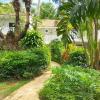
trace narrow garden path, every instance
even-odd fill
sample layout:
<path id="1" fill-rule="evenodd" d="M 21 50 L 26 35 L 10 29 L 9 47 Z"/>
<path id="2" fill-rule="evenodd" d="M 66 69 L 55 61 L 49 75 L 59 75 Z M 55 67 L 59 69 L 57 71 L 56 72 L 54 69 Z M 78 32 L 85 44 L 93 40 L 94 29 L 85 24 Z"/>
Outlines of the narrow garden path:
<path id="1" fill-rule="evenodd" d="M 40 76 L 36 78 L 32 81 L 22 87 L 16 91 L 14 92 L 10 95 L 3 100 L 39 100 L 39 96 L 38 93 L 43 86 L 44 86 L 44 82 L 52 75 L 51 72 L 52 71 L 47 71 L 45 72 Z M 51 62 L 51 66 L 53 67 L 57 66 L 61 66 L 59 64 L 55 62 Z"/>

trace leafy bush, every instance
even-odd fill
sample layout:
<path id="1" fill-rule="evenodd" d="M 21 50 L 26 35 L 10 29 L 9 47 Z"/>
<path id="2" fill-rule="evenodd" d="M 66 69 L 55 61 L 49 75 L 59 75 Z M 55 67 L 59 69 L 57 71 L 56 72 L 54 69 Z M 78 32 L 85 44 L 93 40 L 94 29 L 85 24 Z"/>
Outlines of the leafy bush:
<path id="1" fill-rule="evenodd" d="M 32 30 L 28 32 L 25 37 L 21 40 L 21 44 L 24 48 L 28 48 L 41 47 L 43 46 L 43 37 L 41 33 L 34 30 Z"/>
<path id="2" fill-rule="evenodd" d="M 84 52 L 81 52 L 77 51 L 75 52 L 70 54 L 70 61 L 68 62 L 73 63 L 73 65 L 81 66 L 86 67 L 87 66 L 87 62 L 86 57 Z"/>
<path id="3" fill-rule="evenodd" d="M 50 43 L 51 53 L 52 61 L 57 61 L 55 62 L 61 63 L 62 61 L 62 52 L 64 48 L 63 45 L 63 43 L 57 39 L 55 40 L 54 40 Z"/>
<path id="4" fill-rule="evenodd" d="M 70 53 L 70 57 L 69 60 L 64 63 L 66 64 L 70 64 L 74 66 L 80 66 L 87 67 L 88 65 L 86 58 L 86 56 L 84 52 L 84 50 L 76 50 L 78 51 L 74 51 Z"/>
<path id="5" fill-rule="evenodd" d="M 43 100 L 100 100 L 100 72 L 97 71 L 92 69 L 78 67 L 66 66 L 61 66 L 63 67 L 59 68 L 53 70 L 53 74 L 52 78 L 49 79 L 44 87 L 40 92 L 40 99 Z"/>
<path id="6" fill-rule="evenodd" d="M 73 44 L 69 44 L 68 47 L 69 51 L 68 49 L 69 53 L 72 53 L 77 51 L 82 52 L 84 51 L 84 48 L 82 47 L 76 46 L 76 45 L 72 43 Z"/>
<path id="7" fill-rule="evenodd" d="M 44 70 L 47 67 L 50 62 L 50 52 L 48 48 L 44 47 L 40 48 L 35 48 L 30 50 L 24 51 L 7 51 L 3 52 L 3 56 L 0 56 L 0 80 L 5 79 L 12 79 L 10 78 L 17 79 L 32 78 L 35 76 L 41 73 L 43 69 Z"/>
<path id="8" fill-rule="evenodd" d="M 80 47 L 78 47 L 73 44 L 69 44 L 68 46 L 68 50 L 64 50 L 64 47 L 62 42 L 57 39 L 55 40 L 54 40 L 50 43 L 51 53 L 52 60 L 58 62 L 58 63 L 62 63 L 66 65 L 66 64 L 70 64 L 74 66 L 84 66 L 84 67 L 88 66 L 85 53 L 84 54 L 84 49 Z"/>

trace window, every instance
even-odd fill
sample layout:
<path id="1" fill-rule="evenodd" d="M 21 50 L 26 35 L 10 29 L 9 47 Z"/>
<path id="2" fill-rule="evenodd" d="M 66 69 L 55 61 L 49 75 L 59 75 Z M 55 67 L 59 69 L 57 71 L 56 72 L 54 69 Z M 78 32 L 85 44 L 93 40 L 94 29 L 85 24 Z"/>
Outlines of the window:
<path id="1" fill-rule="evenodd" d="M 48 31 L 49 30 L 45 30 L 46 34 Z"/>

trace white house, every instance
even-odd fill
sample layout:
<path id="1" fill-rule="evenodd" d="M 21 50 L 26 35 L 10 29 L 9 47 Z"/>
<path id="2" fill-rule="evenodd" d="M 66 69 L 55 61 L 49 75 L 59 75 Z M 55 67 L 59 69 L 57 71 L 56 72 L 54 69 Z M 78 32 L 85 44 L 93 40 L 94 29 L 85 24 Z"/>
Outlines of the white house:
<path id="1" fill-rule="evenodd" d="M 14 23 L 15 19 L 15 16 L 11 14 L 0 14 L 0 29 L 2 30 L 3 34 L 5 34 L 6 35 L 9 30 L 9 23 Z"/>
<path id="2" fill-rule="evenodd" d="M 58 37 L 57 34 L 56 30 L 57 28 L 57 23 L 60 21 L 57 20 L 53 20 L 45 19 L 40 22 L 42 23 L 38 23 L 38 29 L 42 34 L 43 32 L 45 44 L 46 42 L 47 44 L 51 42 L 53 40 L 58 38 L 59 40 L 61 37 L 62 36 Z M 9 23 L 14 23 L 15 21 L 15 15 L 13 14 L 1 14 L 0 17 L 0 29 L 2 29 L 3 34 L 5 34 L 6 35 L 9 30 Z M 81 39 L 79 38 L 75 38 L 75 42 L 78 43 L 82 43 Z M 98 39 L 100 42 L 100 31 L 99 29 Z M 86 43 L 87 41 L 86 37 L 85 36 L 84 39 Z M 20 25 L 23 26 L 23 24 Z"/>
<path id="3" fill-rule="evenodd" d="M 53 20 L 45 19 L 41 21 L 42 22 L 38 24 L 38 30 L 44 34 L 44 40 L 46 44 L 47 42 L 47 44 L 51 42 L 51 41 L 58 38 L 61 38 L 57 36 L 57 30 L 56 32 L 58 22 L 60 21 L 56 20 Z"/>

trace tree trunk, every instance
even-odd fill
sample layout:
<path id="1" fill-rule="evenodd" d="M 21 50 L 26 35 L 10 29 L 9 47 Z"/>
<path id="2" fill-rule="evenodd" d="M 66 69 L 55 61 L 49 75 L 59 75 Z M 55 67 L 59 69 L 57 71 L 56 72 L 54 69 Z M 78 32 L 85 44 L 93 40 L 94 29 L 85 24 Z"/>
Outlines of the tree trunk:
<path id="1" fill-rule="evenodd" d="M 19 15 L 19 11 L 16 12 L 16 16 L 15 29 L 15 34 L 18 36 L 20 33 L 20 20 Z"/>
<path id="2" fill-rule="evenodd" d="M 8 33 L 5 39 L 4 38 L 5 43 L 4 41 L 6 48 L 7 49 L 11 49 L 9 50 L 14 49 L 18 49 L 18 43 L 20 40 L 21 39 L 25 36 L 29 27 L 30 21 L 30 12 L 31 4 L 31 0 L 23 0 L 25 4 L 26 12 L 26 20 L 24 29 L 21 31 L 20 26 L 20 14 L 19 16 L 20 10 L 20 4 L 19 0 L 13 0 L 13 4 L 12 2 L 15 13 L 15 31 L 14 32 L 10 31 Z"/>
<path id="3" fill-rule="evenodd" d="M 18 41 L 23 38 L 26 34 L 29 27 L 30 21 L 30 12 L 31 4 L 31 0 L 24 0 L 25 4 L 26 12 L 26 21 L 24 29 L 22 31 L 18 37 L 17 41 L 18 39 Z"/>
<path id="4" fill-rule="evenodd" d="M 98 41 L 98 20 L 96 19 L 94 19 L 94 25 L 95 37 L 95 47 L 96 45 L 95 49 L 94 60 L 94 68 L 97 69 L 98 69 L 99 65 L 99 54 Z"/>
<path id="5" fill-rule="evenodd" d="M 26 22 L 25 26 L 23 30 L 20 34 L 17 41 L 20 41 L 20 39 L 24 38 L 24 37 L 26 34 L 29 27 L 30 21 L 29 20 L 30 12 L 26 12 Z"/>
<path id="6" fill-rule="evenodd" d="M 12 2 L 15 13 L 15 34 L 18 35 L 20 34 L 20 19 L 19 15 L 20 9 L 20 4 L 19 0 L 13 0 L 13 4 Z"/>
<path id="7" fill-rule="evenodd" d="M 30 21 L 30 12 L 31 4 L 31 0 L 23 0 L 25 4 L 26 12 L 26 21 L 24 29 L 21 31 L 20 26 L 20 14 L 19 16 L 20 10 L 20 4 L 19 0 L 13 0 L 12 4 L 15 12 L 15 31 L 13 32 L 14 31 L 9 31 L 6 36 L 6 38 L 4 38 L 3 34 L 0 33 L 0 37 L 2 38 L 4 43 L 3 43 L 5 48 L 3 49 L 10 49 L 10 50 L 14 49 L 18 49 L 18 43 L 20 40 L 21 39 L 25 36 L 29 27 Z"/>
<path id="8" fill-rule="evenodd" d="M 89 63 L 89 59 L 87 51 L 87 45 L 84 40 L 84 36 L 82 31 L 82 27 L 81 24 L 79 29 L 82 42 L 85 54 L 88 65 L 91 65 Z"/>
<path id="9" fill-rule="evenodd" d="M 87 32 L 88 46 L 87 45 L 88 49 L 88 54 L 90 61 L 90 67 L 93 68 L 94 68 L 95 56 L 94 58 L 95 52 L 95 45 L 94 41 L 95 43 L 94 36 L 94 27 L 93 29 L 94 25 L 93 24 L 94 20 L 90 19 L 87 19 L 86 24 L 86 26 L 87 30 L 86 28 Z"/>

